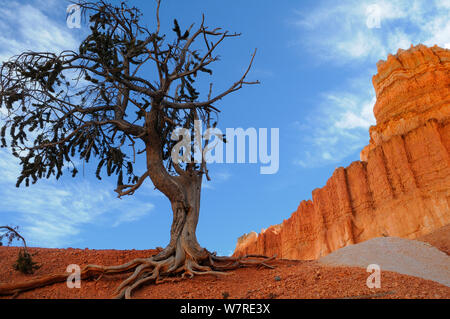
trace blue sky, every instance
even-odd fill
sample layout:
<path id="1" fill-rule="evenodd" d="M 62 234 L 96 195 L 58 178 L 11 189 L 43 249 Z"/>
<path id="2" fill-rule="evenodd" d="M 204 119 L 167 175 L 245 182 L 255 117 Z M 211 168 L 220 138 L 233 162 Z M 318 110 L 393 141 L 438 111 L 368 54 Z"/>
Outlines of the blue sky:
<path id="1" fill-rule="evenodd" d="M 166 31 L 172 27 L 173 18 L 177 18 L 183 29 L 193 22 L 200 23 L 202 12 L 206 17 L 206 25 L 243 33 L 241 37 L 224 42 L 219 51 L 222 60 L 213 66 L 215 90 L 225 89 L 242 75 L 255 48 L 259 50 L 248 79 L 261 81 L 261 85 L 247 87 L 223 100 L 219 105 L 222 110 L 218 127 L 224 131 L 228 128 L 280 128 L 280 166 L 277 174 L 263 176 L 259 172 L 260 164 L 214 164 L 210 166 L 211 181 L 204 185 L 197 233 L 200 244 L 221 254 L 230 254 L 234 249 L 237 237 L 252 230 L 257 231 L 287 219 L 303 199 L 310 199 L 313 188 L 322 187 L 335 168 L 359 159 L 359 152 L 368 142 L 368 128 L 375 123 L 372 110 L 375 101 L 371 78 L 376 72 L 376 62 L 399 48 L 407 49 L 412 44 L 422 43 L 450 48 L 450 1 L 413 0 L 409 1 L 326 1 L 203 1 L 162 0 L 161 9 L 162 30 Z M 3 148 L 0 152 L 0 224 L 19 225 L 30 246 L 131 249 L 144 249 L 167 245 L 172 216 L 168 200 L 146 182 L 133 197 L 118 199 L 114 192 L 115 180 L 106 178 L 101 181 L 95 180 L 93 168 L 89 166 L 75 180 L 66 175 L 60 180 L 43 180 L 28 188 L 15 189 L 15 180 L 20 170 L 14 158 Z M 65 24 L 67 1 L 8 1 L 0 0 L 0 62 L 24 50 L 45 50 L 54 51 L 77 48 L 82 37 L 87 31 L 86 24 L 80 29 L 69 29 Z M 143 10 L 145 24 L 154 26 L 154 1 L 136 1 L 129 2 Z M 377 5 L 380 21 L 379 28 L 368 28 L 368 7 Z"/>

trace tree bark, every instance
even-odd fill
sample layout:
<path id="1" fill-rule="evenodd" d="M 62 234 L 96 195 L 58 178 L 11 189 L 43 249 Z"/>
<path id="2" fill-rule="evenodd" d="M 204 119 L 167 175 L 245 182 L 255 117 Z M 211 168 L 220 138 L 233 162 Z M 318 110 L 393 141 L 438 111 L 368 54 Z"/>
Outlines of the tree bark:
<path id="1" fill-rule="evenodd" d="M 169 174 L 163 164 L 162 151 L 158 129 L 159 112 L 157 105 L 153 105 L 151 110 L 147 114 L 148 142 L 146 147 L 147 159 L 147 166 L 150 178 L 157 189 L 159 190 L 170 200 L 173 213 L 173 220 L 170 233 L 170 241 L 166 248 L 153 258 L 158 261 L 174 256 L 175 261 L 170 270 L 174 270 L 181 266 L 188 259 L 198 262 L 208 258 L 208 254 L 206 250 L 201 248 L 196 237 L 196 230 L 199 217 L 201 190 L 202 178 L 203 174 L 197 171 L 186 170 L 181 176 L 173 176 Z"/>
<path id="2" fill-rule="evenodd" d="M 184 202 L 176 201 L 171 201 L 173 213 L 173 220 L 170 233 L 170 241 L 166 248 L 153 258 L 156 260 L 161 260 L 166 259 L 171 256 L 175 256 L 175 261 L 170 270 L 174 270 L 181 266 L 188 259 L 200 263 L 208 258 L 208 252 L 199 245 L 196 235 L 196 231 L 199 218 L 201 190 L 202 179 L 202 175 L 194 175 L 183 178 L 183 185 L 185 200 Z"/>

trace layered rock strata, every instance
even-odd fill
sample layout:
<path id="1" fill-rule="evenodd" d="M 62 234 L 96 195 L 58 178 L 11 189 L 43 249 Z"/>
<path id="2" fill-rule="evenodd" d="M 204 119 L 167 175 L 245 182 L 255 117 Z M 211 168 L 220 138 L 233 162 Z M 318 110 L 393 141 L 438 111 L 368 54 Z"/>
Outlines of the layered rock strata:
<path id="1" fill-rule="evenodd" d="M 277 254 L 279 258 L 294 259 L 316 259 L 342 247 L 380 236 L 392 236 L 415 239 L 450 223 L 450 50 L 420 45 L 406 50 L 399 50 L 396 55 L 389 55 L 386 61 L 380 61 L 377 65 L 378 73 L 372 78 L 377 98 L 374 110 L 377 125 L 370 127 L 370 143 L 361 152 L 361 159 L 344 168 L 337 168 L 324 187 L 312 191 L 312 200 L 302 201 L 296 211 L 279 225 L 271 226 L 259 234 L 252 232 L 239 238 L 234 255 L 256 254 L 271 255 Z"/>

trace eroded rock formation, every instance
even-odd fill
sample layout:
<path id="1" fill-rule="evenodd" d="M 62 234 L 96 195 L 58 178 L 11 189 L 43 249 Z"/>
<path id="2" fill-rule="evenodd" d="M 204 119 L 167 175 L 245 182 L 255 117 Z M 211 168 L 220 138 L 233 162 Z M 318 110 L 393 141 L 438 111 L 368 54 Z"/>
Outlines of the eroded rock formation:
<path id="1" fill-rule="evenodd" d="M 406 50 L 399 50 L 395 56 L 389 55 L 387 60 L 378 62 L 378 73 L 372 78 L 377 100 L 374 109 L 377 125 L 370 128 L 370 143 L 361 151 L 361 161 L 356 161 L 346 168 L 338 167 L 324 187 L 312 191 L 312 200 L 302 201 L 290 218 L 257 234 L 253 232 L 239 238 L 234 255 L 255 254 L 274 255 L 288 259 L 315 259 L 345 246 L 381 236 L 393 236 L 414 239 L 450 223 L 450 51 L 436 46 L 430 48 L 419 45 Z"/>

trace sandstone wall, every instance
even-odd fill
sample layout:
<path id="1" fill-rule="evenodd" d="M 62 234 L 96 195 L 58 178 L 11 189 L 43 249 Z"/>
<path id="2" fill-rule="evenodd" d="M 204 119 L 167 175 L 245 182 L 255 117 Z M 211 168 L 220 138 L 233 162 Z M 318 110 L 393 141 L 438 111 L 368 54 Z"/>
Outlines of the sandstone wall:
<path id="1" fill-rule="evenodd" d="M 378 100 L 373 109 L 378 124 L 370 128 L 371 142 L 361 153 L 361 161 L 357 161 L 345 168 L 337 168 L 325 186 L 312 192 L 312 200 L 302 202 L 290 218 L 257 234 L 253 232 L 239 238 L 234 255 L 257 254 L 269 255 L 277 254 L 279 258 L 294 259 L 315 259 L 347 245 L 382 236 L 394 236 L 413 239 L 427 234 L 434 230 L 450 223 L 450 50 L 420 45 L 405 51 L 399 50 L 396 56 L 390 55 L 386 61 L 380 61 L 377 65 L 379 73 L 372 78 Z"/>

